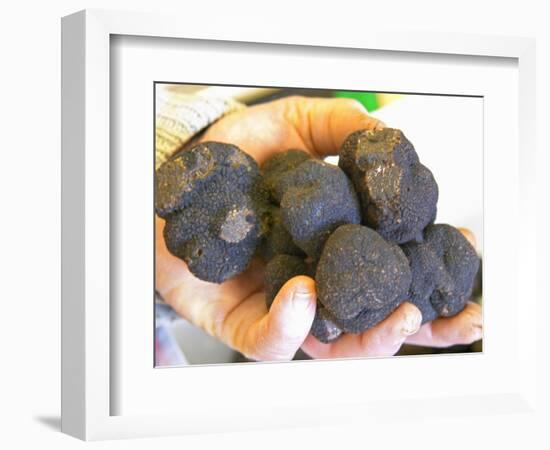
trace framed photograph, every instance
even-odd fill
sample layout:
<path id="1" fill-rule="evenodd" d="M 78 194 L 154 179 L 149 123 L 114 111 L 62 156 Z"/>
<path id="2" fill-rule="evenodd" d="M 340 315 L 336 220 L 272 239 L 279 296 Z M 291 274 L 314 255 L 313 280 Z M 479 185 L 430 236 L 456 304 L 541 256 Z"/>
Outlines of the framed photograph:
<path id="1" fill-rule="evenodd" d="M 398 419 L 405 414 L 445 417 L 536 411 L 536 317 L 529 313 L 536 308 L 534 257 L 535 196 L 529 174 L 535 165 L 535 45 L 523 38 L 352 30 L 332 36 L 252 25 L 246 30 L 227 25 L 209 29 L 165 15 L 86 10 L 62 19 L 62 431 L 87 440 L 318 425 Z"/>

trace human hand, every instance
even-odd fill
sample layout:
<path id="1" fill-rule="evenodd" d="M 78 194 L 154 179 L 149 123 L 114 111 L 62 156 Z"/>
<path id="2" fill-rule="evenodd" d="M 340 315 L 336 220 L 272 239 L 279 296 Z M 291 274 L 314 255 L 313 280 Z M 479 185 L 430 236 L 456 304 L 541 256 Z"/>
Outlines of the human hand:
<path id="1" fill-rule="evenodd" d="M 345 357 L 376 356 L 387 356 L 395 354 L 404 343 L 422 346 L 437 347 L 446 347 L 459 344 L 468 345 L 482 338 L 482 311 L 480 305 L 469 301 L 465 308 L 455 316 L 438 318 L 421 326 L 422 317 L 419 309 L 406 301 L 384 320 L 374 327 L 361 334 L 345 334 L 332 343 L 326 344 L 322 343 L 310 334 L 302 346 L 303 350 L 313 357 L 322 359 Z M 458 228 L 475 249 L 476 243 L 475 237 L 471 231 L 465 228 Z"/>
<path id="2" fill-rule="evenodd" d="M 198 279 L 189 272 L 185 263 L 168 252 L 162 234 L 164 220 L 156 218 L 156 288 L 170 306 L 183 317 L 253 360 L 289 360 L 301 346 L 314 358 L 371 356 L 394 354 L 407 338 L 421 345 L 447 345 L 474 340 L 475 336 L 466 336 L 464 330 L 469 330 L 473 323 L 481 323 L 481 313 L 472 306 L 453 318 L 437 320 L 418 329 L 420 322 L 420 312 L 413 304 L 405 303 L 377 326 L 360 335 L 345 335 L 332 344 L 323 344 L 308 334 L 315 314 L 316 300 L 314 280 L 303 275 L 288 281 L 280 291 L 268 313 L 263 292 L 263 262 L 255 259 L 245 272 L 221 284 L 208 283 Z M 256 159 L 259 165 L 275 153 L 290 148 L 301 148 L 320 158 L 335 154 L 346 137 L 357 129 L 377 129 L 383 127 L 382 123 L 368 115 L 360 103 L 346 99 L 327 99 L 288 97 L 280 100 L 252 107 L 225 117 L 216 123 L 205 133 L 202 140 L 228 142 L 236 145 Z"/>

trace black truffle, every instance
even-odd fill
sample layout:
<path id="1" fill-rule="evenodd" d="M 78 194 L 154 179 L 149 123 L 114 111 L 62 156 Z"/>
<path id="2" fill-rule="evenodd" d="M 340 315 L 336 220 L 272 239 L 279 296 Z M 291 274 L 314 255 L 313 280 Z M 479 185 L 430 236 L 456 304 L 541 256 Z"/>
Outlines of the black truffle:
<path id="1" fill-rule="evenodd" d="M 312 324 L 311 333 L 314 336 L 320 341 L 324 343 L 329 343 L 337 339 L 342 334 L 342 330 L 339 326 L 335 324 L 334 319 L 322 305 L 318 304 L 316 309 L 316 313 Z"/>
<path id="2" fill-rule="evenodd" d="M 262 164 L 262 172 L 264 179 L 264 183 L 273 201 L 278 204 L 281 200 L 276 191 L 276 187 L 283 175 L 287 172 L 294 169 L 307 160 L 311 158 L 311 155 L 302 150 L 296 149 L 290 149 L 283 152 L 277 153 Z"/>
<path id="3" fill-rule="evenodd" d="M 167 161 L 157 170 L 155 207 L 157 214 L 165 219 L 164 238 L 169 251 L 186 262 L 190 271 L 201 280 L 220 283 L 244 271 L 248 266 L 265 230 L 264 224 L 267 207 L 267 194 L 263 186 L 258 166 L 252 158 L 233 145 L 214 142 L 205 142 L 179 154 L 173 159 Z"/>
<path id="4" fill-rule="evenodd" d="M 276 196 L 281 199 L 280 203 L 282 223 L 291 236 L 295 244 L 299 247 L 309 256 L 315 260 L 319 258 L 325 242 L 333 231 L 342 224 L 358 224 L 361 220 L 359 202 L 356 194 L 350 181 L 342 170 L 338 167 L 319 160 L 310 159 L 304 162 L 292 170 L 286 172 L 275 185 Z"/>
<path id="5" fill-rule="evenodd" d="M 317 289 L 318 299 L 331 315 L 335 323 L 343 329 L 355 333 L 361 332 L 375 325 L 406 299 L 411 282 L 411 274 L 407 259 L 398 245 L 387 242 L 375 231 L 360 225 L 345 225 L 338 228 L 329 238 L 325 246 L 318 264 L 315 277 Z"/>
<path id="6" fill-rule="evenodd" d="M 363 332 L 375 326 L 391 314 L 403 301 L 402 297 L 400 300 L 396 300 L 378 309 L 371 309 L 367 308 L 361 311 L 356 317 L 349 319 L 339 319 L 333 316 L 331 318 L 334 324 L 344 332 L 358 334 Z"/>
<path id="7" fill-rule="evenodd" d="M 397 243 L 404 243 L 414 239 L 421 240 L 422 230 L 435 220 L 438 195 L 438 187 L 430 170 L 420 163 L 416 152 L 413 146 L 400 130 L 387 128 L 378 131 L 360 130 L 351 134 L 345 141 L 340 150 L 339 165 L 352 180 L 360 199 L 364 223 L 377 231 L 387 240 Z"/>
<path id="8" fill-rule="evenodd" d="M 479 267 L 479 259 L 473 247 L 459 231 L 450 225 L 442 224 L 428 226 L 424 232 L 424 239 L 422 243 L 406 243 L 402 248 L 409 261 L 413 278 L 409 293 L 409 300 L 421 310 L 424 324 L 440 316 L 453 316 L 463 309 L 471 294 L 475 277 Z"/>
<path id="9" fill-rule="evenodd" d="M 276 255 L 266 266 L 264 274 L 264 282 L 266 299 L 266 303 L 269 309 L 279 291 L 287 281 L 296 276 L 303 275 L 309 275 L 310 273 L 308 266 L 304 260 L 298 257 L 290 255 Z"/>
<path id="10" fill-rule="evenodd" d="M 275 155 L 264 164 L 261 172 L 253 159 L 234 145 L 208 141 L 178 154 L 157 169 L 155 207 L 157 214 L 165 219 L 164 238 L 169 251 L 186 262 L 190 271 L 200 279 L 220 283 L 244 271 L 257 251 L 269 262 L 265 268 L 264 281 L 268 309 L 284 284 L 294 276 L 305 275 L 315 278 L 318 301 L 311 333 L 322 342 L 332 342 L 343 333 L 361 333 L 382 321 L 404 301 L 409 300 L 421 310 L 424 323 L 440 316 L 451 316 L 461 311 L 470 296 L 479 261 L 475 251 L 459 231 L 448 225 L 434 225 L 438 188 L 431 172 L 421 164 L 414 148 L 400 130 L 386 128 L 379 131 L 360 130 L 348 136 L 340 151 L 339 167 L 313 158 L 306 152 L 292 149 Z"/>
<path id="11" fill-rule="evenodd" d="M 281 222 L 281 217 L 280 208 L 273 206 L 269 208 L 269 232 L 262 243 L 261 250 L 261 255 L 266 261 L 270 261 L 275 255 L 281 254 L 298 256 L 303 258 L 307 255 L 298 247 L 294 243 L 291 236 Z"/>
<path id="12" fill-rule="evenodd" d="M 303 259 L 295 256 L 279 254 L 273 257 L 267 265 L 264 274 L 264 281 L 267 307 L 270 308 L 277 294 L 286 282 L 292 278 L 301 275 L 314 276 L 314 266 L 306 263 Z M 334 323 L 333 319 L 322 305 L 318 302 L 313 323 L 312 324 L 311 333 L 322 342 L 327 343 L 333 341 L 342 334 L 342 330 Z"/>

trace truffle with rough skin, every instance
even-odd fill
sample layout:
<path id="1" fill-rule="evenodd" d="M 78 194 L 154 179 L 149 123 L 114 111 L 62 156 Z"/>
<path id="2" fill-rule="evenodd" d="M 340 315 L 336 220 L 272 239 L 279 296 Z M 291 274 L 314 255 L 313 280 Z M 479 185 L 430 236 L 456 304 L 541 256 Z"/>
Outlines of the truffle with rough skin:
<path id="1" fill-rule="evenodd" d="M 315 277 L 316 281 L 318 300 L 328 311 L 336 324 L 345 331 L 359 333 L 373 326 L 384 318 L 406 299 L 411 282 L 411 273 L 406 256 L 397 245 L 387 242 L 376 232 L 363 225 L 342 225 L 331 235 L 327 241 L 318 264 Z"/>
<path id="2" fill-rule="evenodd" d="M 179 154 L 159 167 L 156 174 L 156 187 L 155 208 L 158 215 L 167 221 L 163 232 L 168 251 L 186 262 L 190 271 L 200 279 L 211 282 L 220 283 L 244 271 L 248 266 L 265 231 L 263 224 L 267 209 L 267 194 L 261 180 L 259 168 L 253 159 L 234 145 L 215 142 L 205 142 Z"/>
<path id="3" fill-rule="evenodd" d="M 264 279 L 266 303 L 269 310 L 277 294 L 287 281 L 294 277 L 302 275 L 314 276 L 314 266 L 305 262 L 302 258 L 291 255 L 278 254 L 272 258 L 265 268 Z M 330 315 L 322 305 L 318 303 L 313 323 L 312 322 L 311 333 L 322 342 L 327 343 L 333 341 L 342 334 L 342 330 L 336 325 Z"/>
<path id="4" fill-rule="evenodd" d="M 317 308 L 311 329 L 313 336 L 325 343 L 332 342 L 344 333 L 361 333 L 381 322 L 404 301 L 411 301 L 421 310 L 424 324 L 440 316 L 447 317 L 459 313 L 468 301 L 479 265 L 479 259 L 473 247 L 457 229 L 445 224 L 434 225 L 438 195 L 438 187 L 430 171 L 421 164 L 414 148 L 400 130 L 386 128 L 378 131 L 360 130 L 348 136 L 341 148 L 338 167 L 314 158 L 305 151 L 292 149 L 275 155 L 265 162 L 261 170 L 253 159 L 234 145 L 215 142 L 205 142 L 177 154 L 160 166 L 156 173 L 155 211 L 165 221 L 164 238 L 168 251 L 186 262 L 192 274 L 205 281 L 220 283 L 246 270 L 255 254 L 259 253 L 268 261 L 264 274 L 266 304 L 269 309 L 282 286 L 293 277 L 305 275 L 316 279 Z"/>
<path id="5" fill-rule="evenodd" d="M 283 175 L 287 172 L 294 169 L 306 160 L 311 159 L 311 155 L 303 150 L 295 149 L 290 149 L 283 152 L 277 153 L 264 162 L 261 168 L 264 179 L 264 183 L 273 201 L 278 204 L 281 200 L 276 191 L 276 187 Z"/>
<path id="6" fill-rule="evenodd" d="M 266 266 L 264 274 L 264 282 L 267 307 L 270 307 L 279 291 L 287 281 L 294 277 L 301 275 L 309 275 L 310 273 L 308 266 L 303 259 L 292 255 L 285 255 L 279 254 L 272 258 L 270 262 Z"/>
<path id="7" fill-rule="evenodd" d="M 292 255 L 304 258 L 306 255 L 300 248 L 295 245 L 290 235 L 282 223 L 281 220 L 280 208 L 273 206 L 269 208 L 269 231 L 262 243 L 260 252 L 262 257 L 267 261 L 270 261 L 274 256 L 279 254 Z"/>
<path id="8" fill-rule="evenodd" d="M 329 343 L 337 339 L 342 334 L 342 330 L 334 321 L 334 319 L 323 306 L 318 304 L 316 310 L 315 316 L 311 328 L 311 334 L 323 343 Z"/>
<path id="9" fill-rule="evenodd" d="M 399 129 L 384 128 L 376 131 L 360 130 L 349 135 L 340 149 L 339 165 L 352 180 L 360 199 L 364 223 L 378 232 L 387 240 L 400 244 L 413 240 L 421 240 L 423 229 L 435 220 L 437 208 L 438 192 L 437 184 L 430 170 L 420 163 L 414 147 Z"/>
<path id="10" fill-rule="evenodd" d="M 446 317 L 455 315 L 463 309 L 470 297 L 475 279 L 479 266 L 479 259 L 475 250 L 458 229 L 446 224 L 428 225 L 424 231 L 423 242 L 419 243 L 411 242 L 401 246 L 409 261 L 413 278 L 409 293 L 409 300 L 419 308 L 423 318 L 422 322 L 426 323 L 440 316 Z"/>
<path id="11" fill-rule="evenodd" d="M 295 244 L 314 260 L 318 259 L 326 241 L 333 231 L 341 225 L 346 224 L 358 224 L 361 220 L 360 209 L 357 196 L 350 181 L 342 170 L 336 166 L 319 160 L 310 159 L 299 165 L 294 169 L 286 172 L 275 185 L 276 196 L 281 199 L 280 203 L 282 223 L 291 236 Z"/>
<path id="12" fill-rule="evenodd" d="M 356 317 L 349 319 L 339 319 L 331 315 L 333 323 L 337 326 L 344 332 L 356 334 L 359 334 L 373 327 L 382 321 L 392 313 L 405 299 L 400 299 L 386 305 L 379 309 L 371 309 L 367 308 L 361 311 Z"/>

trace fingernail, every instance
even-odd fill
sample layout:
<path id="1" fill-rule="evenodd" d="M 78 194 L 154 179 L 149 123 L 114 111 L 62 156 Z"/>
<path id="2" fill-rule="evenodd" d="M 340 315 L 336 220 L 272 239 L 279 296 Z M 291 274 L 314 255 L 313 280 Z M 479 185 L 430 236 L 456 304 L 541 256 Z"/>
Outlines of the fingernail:
<path id="1" fill-rule="evenodd" d="M 405 317 L 402 328 L 402 334 L 407 336 L 417 333 L 421 325 L 421 321 L 422 319 L 421 315 L 417 312 L 409 312 Z"/>
<path id="2" fill-rule="evenodd" d="M 474 342 L 482 339 L 483 335 L 483 329 L 481 324 L 474 324 L 473 327 L 472 338 Z"/>
<path id="3" fill-rule="evenodd" d="M 313 294 L 305 288 L 297 288 L 293 294 L 292 302 L 294 308 L 299 309 L 307 309 L 310 307 Z"/>

